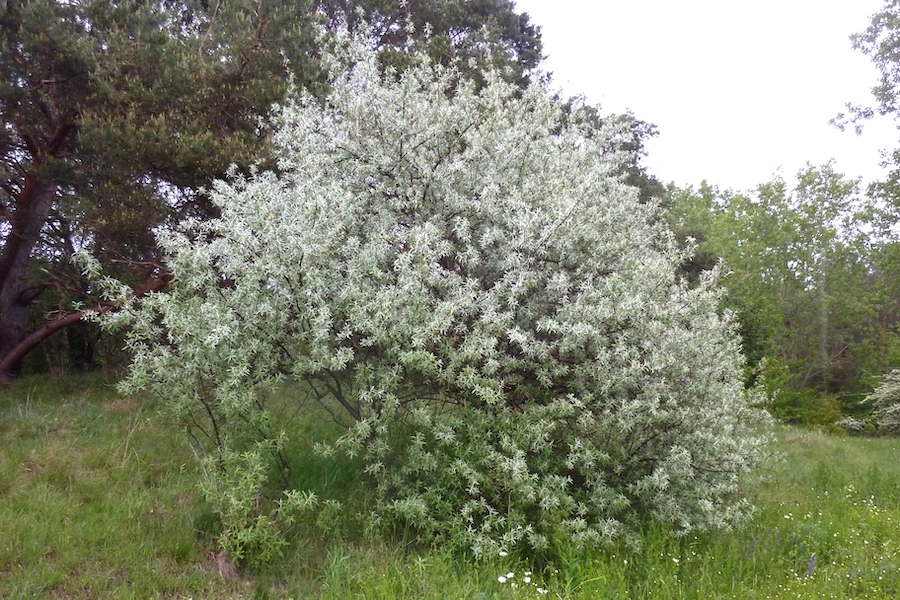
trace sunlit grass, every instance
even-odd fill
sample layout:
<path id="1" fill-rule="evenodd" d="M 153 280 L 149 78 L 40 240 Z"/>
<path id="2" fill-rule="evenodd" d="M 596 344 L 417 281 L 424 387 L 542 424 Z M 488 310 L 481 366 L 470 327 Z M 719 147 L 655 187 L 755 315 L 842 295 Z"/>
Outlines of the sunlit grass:
<path id="1" fill-rule="evenodd" d="M 107 382 L 91 377 L 53 381 L 46 378 L 27 378 L 0 395 L 0 598 L 176 598 L 191 592 L 207 592 L 213 597 L 231 597 L 238 590 L 208 566 L 209 542 L 198 529 L 204 510 L 192 488 L 193 459 L 177 432 L 158 424 L 155 407 L 135 398 L 120 398 Z"/>
<path id="2" fill-rule="evenodd" d="M 785 428 L 778 433 L 780 459 L 767 466 L 765 481 L 749 490 L 759 508 L 755 520 L 741 532 L 679 537 L 660 527 L 646 530 L 640 548 L 615 547 L 595 554 L 572 550 L 548 564 L 534 564 L 509 555 L 472 561 L 438 549 L 409 548 L 401 539 L 387 543 L 365 530 L 363 519 L 347 515 L 365 511 L 370 499 L 358 478 L 359 464 L 347 459 L 326 459 L 312 452 L 312 444 L 337 432 L 322 414 L 298 419 L 289 450 L 292 463 L 288 485 L 317 492 L 319 509 L 300 519 L 288 533 L 291 544 L 283 556 L 261 571 L 226 580 L 213 561 L 217 520 L 194 490 L 195 461 L 180 432 L 161 421 L 152 400 L 118 397 L 108 383 L 93 376 L 55 381 L 45 378 L 24 379 L 0 395 L 0 598 L 540 598 L 896 598 L 900 591 L 900 440 L 841 437 Z"/>

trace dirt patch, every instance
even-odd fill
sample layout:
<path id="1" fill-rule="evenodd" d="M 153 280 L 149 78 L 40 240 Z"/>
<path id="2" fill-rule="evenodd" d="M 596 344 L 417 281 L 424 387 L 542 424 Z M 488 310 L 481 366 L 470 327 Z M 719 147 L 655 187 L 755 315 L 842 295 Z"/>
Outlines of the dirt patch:
<path id="1" fill-rule="evenodd" d="M 137 403 L 133 400 L 129 398 L 124 398 L 120 399 L 114 400 L 104 405 L 107 412 L 119 414 L 126 414 L 134 412 L 138 407 Z"/>
<path id="2" fill-rule="evenodd" d="M 208 553 L 206 564 L 207 568 L 218 573 L 227 581 L 234 581 L 240 579 L 240 573 L 231 561 L 225 552 Z"/>

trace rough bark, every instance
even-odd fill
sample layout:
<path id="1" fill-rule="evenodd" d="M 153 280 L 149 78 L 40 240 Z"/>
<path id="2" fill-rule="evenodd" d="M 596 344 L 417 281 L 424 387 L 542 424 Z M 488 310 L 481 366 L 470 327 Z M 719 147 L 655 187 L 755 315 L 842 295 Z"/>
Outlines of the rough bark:
<path id="1" fill-rule="evenodd" d="M 2 254 L 0 254 L 0 359 L 5 363 L 5 359 L 15 347 L 25 339 L 28 333 L 32 305 L 36 295 L 28 293 L 32 287 L 27 280 L 27 269 L 41 230 L 47 218 L 57 191 L 57 185 L 35 183 L 33 191 L 27 185 L 20 198 L 13 221 L 11 230 L 6 239 Z M 18 373 L 20 363 L 14 362 L 1 372 L 7 375 Z"/>
<path id="2" fill-rule="evenodd" d="M 5 358 L 27 337 L 32 304 L 36 296 L 28 292 L 33 288 L 28 281 L 28 266 L 42 230 L 48 218 L 58 191 L 58 184 L 42 174 L 42 168 L 47 157 L 58 157 L 63 154 L 66 141 L 74 128 L 74 123 L 62 123 L 48 109 L 47 113 L 51 128 L 42 145 L 29 136 L 23 136 L 24 145 L 31 157 L 30 168 L 21 188 L 13 199 L 8 231 L 0 255 L 0 361 L 6 362 Z M 18 374 L 20 362 L 12 363 L 1 373 L 5 375 Z"/>
<path id="3" fill-rule="evenodd" d="M 87 316 L 88 311 L 77 311 L 59 317 L 49 322 L 29 335 L 23 336 L 18 343 L 0 357 L 0 381 L 16 376 L 17 367 L 28 353 L 56 332 L 81 321 Z M 149 293 L 161 290 L 171 281 L 171 276 L 168 272 L 149 280 L 135 291 L 135 297 L 139 298 Z M 96 305 L 91 311 L 97 314 L 103 314 L 117 308 L 115 304 L 106 303 Z"/>

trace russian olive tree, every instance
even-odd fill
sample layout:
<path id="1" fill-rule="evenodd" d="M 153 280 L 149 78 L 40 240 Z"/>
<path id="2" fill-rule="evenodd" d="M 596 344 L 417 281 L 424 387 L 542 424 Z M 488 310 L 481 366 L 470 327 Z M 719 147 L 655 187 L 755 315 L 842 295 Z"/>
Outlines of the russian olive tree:
<path id="1" fill-rule="evenodd" d="M 749 515 L 738 482 L 763 456 L 762 413 L 751 406 L 742 382 L 742 360 L 731 317 L 719 313 L 714 274 L 689 287 L 676 274 L 685 257 L 656 208 L 623 182 L 622 164 L 632 158 L 621 148 L 630 131 L 565 115 L 550 90 L 535 84 L 523 91 L 491 72 L 477 88 L 453 69 L 414 55 L 403 73 L 379 68 L 373 43 L 347 36 L 325 58 L 332 92 L 323 100 L 300 90 L 274 112 L 279 170 L 216 182 L 210 193 L 222 216 L 207 222 L 189 222 L 159 238 L 175 280 L 169 290 L 130 301 L 109 323 L 128 323 L 134 358 L 128 388 L 151 390 L 167 400 L 208 457 L 206 488 L 222 513 L 247 522 L 225 523 L 226 534 L 271 523 L 250 509 L 228 512 L 237 490 L 254 487 L 234 472 L 259 473 L 258 462 L 283 448 L 284 424 L 266 410 L 264 389 L 286 379 L 344 413 L 346 431 L 331 448 L 361 455 L 376 498 L 372 524 L 403 527 L 421 539 L 482 553 L 501 549 L 543 553 L 558 544 L 597 546 L 632 533 L 650 518 L 685 532 L 732 526 Z"/>

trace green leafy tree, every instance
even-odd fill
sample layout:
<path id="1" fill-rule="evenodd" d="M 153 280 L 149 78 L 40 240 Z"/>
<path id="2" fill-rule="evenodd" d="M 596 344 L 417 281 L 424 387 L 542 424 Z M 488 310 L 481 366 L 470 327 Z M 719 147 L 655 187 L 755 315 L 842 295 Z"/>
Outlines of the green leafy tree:
<path id="1" fill-rule="evenodd" d="M 258 514 L 230 521 L 239 491 L 228 486 L 223 469 L 259 473 L 259 460 L 282 449 L 286 425 L 266 409 L 266 390 L 286 378 L 330 408 L 340 408 L 347 430 L 331 449 L 363 456 L 375 494 L 373 526 L 401 526 L 424 541 L 486 554 L 500 550 L 551 553 L 562 545 L 595 546 L 631 536 L 650 519 L 687 533 L 741 524 L 750 511 L 740 492 L 740 479 L 760 461 L 765 442 L 756 429 L 764 420 L 743 389 L 741 356 L 730 318 L 720 313 L 712 275 L 690 288 L 675 273 L 684 256 L 654 207 L 623 181 L 623 166 L 634 158 L 615 142 L 623 132 L 611 121 L 599 132 L 591 122 L 574 120 L 541 85 L 520 89 L 488 71 L 481 86 L 415 52 L 407 58 L 408 70 L 382 72 L 369 40 L 350 37 L 325 57 L 331 91 L 325 103 L 300 90 L 275 114 L 278 173 L 266 171 L 215 183 L 211 198 L 222 216 L 160 237 L 174 280 L 171 289 L 136 300 L 120 288 L 124 309 L 107 320 L 110 326 L 126 324 L 135 358 L 126 390 L 147 390 L 164 398 L 206 456 L 206 490 L 225 521 L 224 547 L 233 549 L 260 525 Z"/>
<path id="2" fill-rule="evenodd" d="M 701 256 L 722 258 L 728 271 L 726 305 L 737 313 L 749 367 L 748 384 L 761 374 L 776 397 L 772 409 L 776 415 L 791 421 L 826 423 L 838 420 L 843 412 L 853 412 L 868 389 L 867 377 L 878 370 L 883 356 L 892 343 L 893 329 L 882 327 L 882 317 L 893 304 L 884 296 L 877 258 L 884 229 L 875 203 L 860 193 L 857 181 L 844 179 L 830 164 L 801 170 L 792 189 L 780 177 L 758 187 L 752 194 L 735 194 L 705 187 L 674 192 L 669 216 L 698 238 Z"/>
<path id="3" fill-rule="evenodd" d="M 892 117 L 896 121 L 900 116 L 900 59 L 900 0 L 885 0 L 881 10 L 871 16 L 869 25 L 865 30 L 852 35 L 851 40 L 853 48 L 868 56 L 880 73 L 879 82 L 871 89 L 875 105 L 867 105 L 850 103 L 846 105 L 847 111 L 839 113 L 831 122 L 842 130 L 851 125 L 859 135 L 866 122 L 877 115 Z M 895 209 L 900 208 L 900 146 L 894 149 L 885 151 L 885 162 L 894 167 L 885 181 L 877 182 L 872 185 L 871 194 L 880 198 Z M 899 219 L 895 213 L 895 221 Z"/>
<path id="4" fill-rule="evenodd" d="M 900 61 L 898 61 L 898 49 L 900 49 L 900 0 L 886 0 L 880 11 L 872 16 L 868 27 L 864 31 L 851 35 L 851 40 L 853 48 L 869 56 L 880 72 L 880 82 L 871 89 L 876 103 L 874 107 L 847 103 L 848 112 L 839 114 L 833 122 L 842 128 L 849 124 L 853 124 L 858 134 L 862 129 L 864 122 L 872 118 L 877 114 L 898 116 L 900 102 Z"/>

